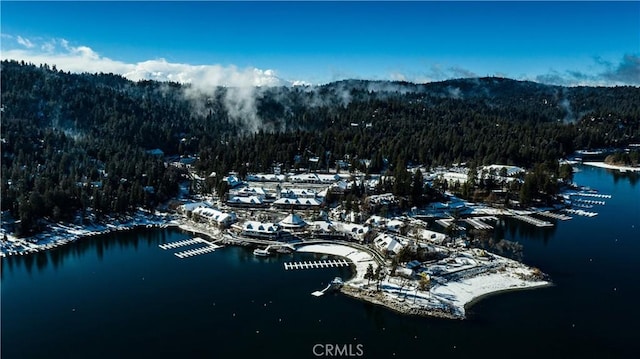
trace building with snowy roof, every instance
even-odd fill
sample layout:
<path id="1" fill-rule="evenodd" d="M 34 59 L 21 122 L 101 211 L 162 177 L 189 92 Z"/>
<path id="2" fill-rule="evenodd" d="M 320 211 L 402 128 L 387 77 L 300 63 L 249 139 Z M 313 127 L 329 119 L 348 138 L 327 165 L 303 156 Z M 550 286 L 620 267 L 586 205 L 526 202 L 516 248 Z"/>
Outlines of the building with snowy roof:
<path id="1" fill-rule="evenodd" d="M 307 223 L 299 216 L 293 213 L 291 213 L 281 220 L 278 224 L 281 228 L 291 230 L 298 230 L 303 228 L 307 226 Z"/>
<path id="2" fill-rule="evenodd" d="M 280 238 L 282 234 L 282 230 L 279 225 L 275 223 L 271 223 L 255 221 L 245 221 L 241 227 L 242 235 L 249 237 L 276 240 Z"/>
<path id="3" fill-rule="evenodd" d="M 194 218 L 199 218 L 207 220 L 211 224 L 213 224 L 219 227 L 226 228 L 230 226 L 237 221 L 237 217 L 235 213 L 229 213 L 221 211 L 217 209 L 205 207 L 199 207 L 194 209 L 192 214 Z"/>
<path id="4" fill-rule="evenodd" d="M 322 201 L 316 198 L 281 198 L 273 202 L 274 207 L 283 208 L 289 209 L 287 208 L 302 209 L 309 209 L 318 208 L 322 205 Z"/>
<path id="5" fill-rule="evenodd" d="M 286 181 L 286 177 L 285 175 L 277 174 L 251 174 L 247 176 L 247 181 L 256 182 L 282 182 Z"/>
<path id="6" fill-rule="evenodd" d="M 186 203 L 178 207 L 178 212 L 182 213 L 186 215 L 191 215 L 193 211 L 197 209 L 198 208 L 210 208 L 212 207 L 210 203 L 208 202 L 194 202 L 190 203 Z"/>
<path id="7" fill-rule="evenodd" d="M 249 197 L 241 196 L 232 196 L 226 203 L 227 205 L 235 207 L 256 208 L 266 207 L 266 203 L 264 202 L 263 198 L 256 196 L 247 196 Z"/>
<path id="8" fill-rule="evenodd" d="M 380 234 L 374 239 L 373 243 L 376 249 L 383 253 L 387 253 L 398 254 L 403 247 L 401 243 L 391 236 L 387 234 Z"/>
<path id="9" fill-rule="evenodd" d="M 243 181 L 238 178 L 238 177 L 234 175 L 230 175 L 223 178 L 223 181 L 226 181 L 229 187 L 230 188 L 234 188 L 239 186 L 243 184 Z"/>

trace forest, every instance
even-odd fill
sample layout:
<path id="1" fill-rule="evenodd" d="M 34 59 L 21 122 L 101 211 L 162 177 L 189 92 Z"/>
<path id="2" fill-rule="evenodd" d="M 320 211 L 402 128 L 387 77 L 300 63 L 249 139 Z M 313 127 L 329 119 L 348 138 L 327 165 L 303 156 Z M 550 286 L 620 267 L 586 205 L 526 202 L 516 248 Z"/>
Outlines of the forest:
<path id="1" fill-rule="evenodd" d="M 270 171 L 274 164 L 280 164 L 284 171 L 329 170 L 339 166 L 368 173 L 399 173 L 397 168 L 420 164 L 431 167 L 467 162 L 475 166 L 496 163 L 533 168 L 557 168 L 557 159 L 570 155 L 577 149 L 620 148 L 640 141 L 640 87 L 562 87 L 496 77 L 461 79 L 423 84 L 383 81 L 347 80 L 318 86 L 253 88 L 243 89 L 219 87 L 204 89 L 185 84 L 149 81 L 132 82 L 119 75 L 102 73 L 68 73 L 45 64 L 39 65 L 14 61 L 1 61 L 1 207 L 21 222 L 18 229 L 23 235 L 38 230 L 42 219 L 72 220 L 90 209 L 95 213 L 125 213 L 138 207 L 153 208 L 177 195 L 180 182 L 189 176 L 184 168 L 167 165 L 166 158 L 195 158 L 194 169 L 207 179 L 203 191 L 211 191 L 220 182 L 218 176 L 237 170 L 241 177 L 251 172 Z M 165 156 L 153 155 L 153 149 L 160 149 Z"/>

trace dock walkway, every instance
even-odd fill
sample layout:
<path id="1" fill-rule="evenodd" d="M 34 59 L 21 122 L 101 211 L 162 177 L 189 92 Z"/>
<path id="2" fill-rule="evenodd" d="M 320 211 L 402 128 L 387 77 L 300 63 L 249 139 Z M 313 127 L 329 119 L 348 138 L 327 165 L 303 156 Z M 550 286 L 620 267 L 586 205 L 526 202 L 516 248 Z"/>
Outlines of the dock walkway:
<path id="1" fill-rule="evenodd" d="M 222 246 L 214 245 L 216 244 L 211 244 L 211 245 L 203 247 L 196 248 L 174 253 L 177 257 L 182 258 L 190 257 L 193 256 L 212 252 L 221 247 Z"/>
<path id="2" fill-rule="evenodd" d="M 562 214 L 546 211 L 542 211 L 544 212 L 537 212 L 536 214 L 551 218 L 557 219 L 560 220 L 571 220 L 573 217 Z"/>
<path id="3" fill-rule="evenodd" d="M 550 222 L 541 220 L 525 215 L 515 215 L 514 218 L 523 221 L 527 223 L 532 224 L 538 227 L 553 227 L 553 224 Z"/>
<path id="4" fill-rule="evenodd" d="M 468 218 L 464 220 L 464 221 L 471 225 L 476 229 L 483 230 L 489 230 L 494 228 L 494 227 L 488 224 L 487 224 L 480 219 L 478 218 Z"/>
<path id="5" fill-rule="evenodd" d="M 204 244 L 204 246 L 200 246 L 195 248 L 189 249 L 174 253 L 177 257 L 181 258 L 185 258 L 207 253 L 213 252 L 217 249 L 223 247 L 219 245 L 199 237 L 193 237 L 195 238 L 188 239 L 165 243 L 159 245 L 160 248 L 165 250 L 174 249 L 191 245 L 200 244 Z M 219 240 L 215 242 L 221 242 Z"/>
<path id="6" fill-rule="evenodd" d="M 158 246 L 162 249 L 168 250 L 169 249 L 174 249 L 180 247 L 187 246 L 200 243 L 204 243 L 208 244 L 208 242 L 203 239 L 199 237 L 194 237 L 194 238 L 177 241 L 161 244 Z"/>
<path id="7" fill-rule="evenodd" d="M 285 262 L 284 265 L 285 270 L 298 269 L 324 268 L 349 266 L 349 262 L 343 258 L 339 260 L 327 260 L 319 261 L 289 262 Z"/>

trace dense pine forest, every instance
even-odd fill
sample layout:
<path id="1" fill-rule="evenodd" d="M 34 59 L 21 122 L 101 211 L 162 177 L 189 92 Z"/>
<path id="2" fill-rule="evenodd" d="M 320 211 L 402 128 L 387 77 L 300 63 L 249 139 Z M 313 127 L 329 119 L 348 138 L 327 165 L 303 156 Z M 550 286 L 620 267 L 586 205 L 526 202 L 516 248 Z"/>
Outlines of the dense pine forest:
<path id="1" fill-rule="evenodd" d="M 491 163 L 510 164 L 531 168 L 546 163 L 551 167 L 558 159 L 580 149 L 626 146 L 630 143 L 640 143 L 640 87 L 561 87 L 494 77 L 452 80 L 425 84 L 379 81 L 347 80 L 320 86 L 251 88 L 194 88 L 189 85 L 148 81 L 133 82 L 114 74 L 70 74 L 49 66 L 3 61 L 1 65 L 2 141 L 1 206 L 19 220 L 21 233 L 38 230 L 39 219 L 70 220 L 91 208 L 96 213 L 126 212 L 141 206 L 152 208 L 178 194 L 178 183 L 188 175 L 184 169 L 166 165 L 164 158 L 148 151 L 159 148 L 167 156 L 198 158 L 193 166 L 208 179 L 204 190 L 210 191 L 219 180 L 210 173 L 222 175 L 234 170 L 241 175 L 256 171 L 269 171 L 274 163 L 280 163 L 285 171 L 294 171 L 301 168 L 323 170 L 336 167 L 339 160 L 350 164 L 351 169 L 374 174 L 411 164 L 434 166 L 465 162 L 478 166 Z"/>

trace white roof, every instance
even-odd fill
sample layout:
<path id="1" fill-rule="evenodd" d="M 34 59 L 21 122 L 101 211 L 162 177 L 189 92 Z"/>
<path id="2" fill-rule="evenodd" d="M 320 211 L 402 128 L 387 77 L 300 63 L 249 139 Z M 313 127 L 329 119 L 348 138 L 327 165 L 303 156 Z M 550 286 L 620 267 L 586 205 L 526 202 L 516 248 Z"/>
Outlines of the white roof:
<path id="1" fill-rule="evenodd" d="M 193 211 L 193 213 L 213 220 L 219 223 L 222 223 L 226 221 L 235 221 L 236 217 L 235 213 L 228 213 L 220 211 L 216 209 L 212 208 L 199 207 Z"/>
<path id="2" fill-rule="evenodd" d="M 253 187 L 244 187 L 237 191 L 236 192 L 237 194 L 242 195 L 249 195 L 264 196 L 266 193 L 264 189 L 263 188 Z"/>
<path id="3" fill-rule="evenodd" d="M 382 234 L 374 239 L 374 245 L 380 249 L 389 251 L 397 254 L 401 250 L 403 246 L 396 240 L 390 236 L 385 234 Z"/>
<path id="4" fill-rule="evenodd" d="M 206 208 L 210 207 L 210 204 L 206 202 L 195 202 L 191 203 L 187 203 L 183 205 L 182 206 L 183 210 L 188 211 L 193 211 L 198 208 L 202 207 L 206 207 Z"/>
<path id="5" fill-rule="evenodd" d="M 321 202 L 318 200 L 314 198 L 280 198 L 274 202 L 274 204 L 279 205 L 286 205 L 307 206 L 320 206 Z"/>
<path id="6" fill-rule="evenodd" d="M 301 217 L 295 214 L 289 214 L 289 215 L 279 222 L 279 223 L 282 227 L 289 228 L 298 228 L 306 226 L 307 224 Z"/>
<path id="7" fill-rule="evenodd" d="M 256 196 L 242 197 L 235 196 L 228 200 L 229 203 L 244 204 L 262 204 L 263 202 L 262 198 Z"/>
<path id="8" fill-rule="evenodd" d="M 242 225 L 242 229 L 246 231 L 261 233 L 274 233 L 278 232 L 279 228 L 278 224 L 272 223 L 268 223 L 256 221 L 247 221 Z"/>
<path id="9" fill-rule="evenodd" d="M 247 180 L 250 181 L 283 181 L 286 179 L 286 175 L 267 174 L 252 174 L 247 176 Z"/>

